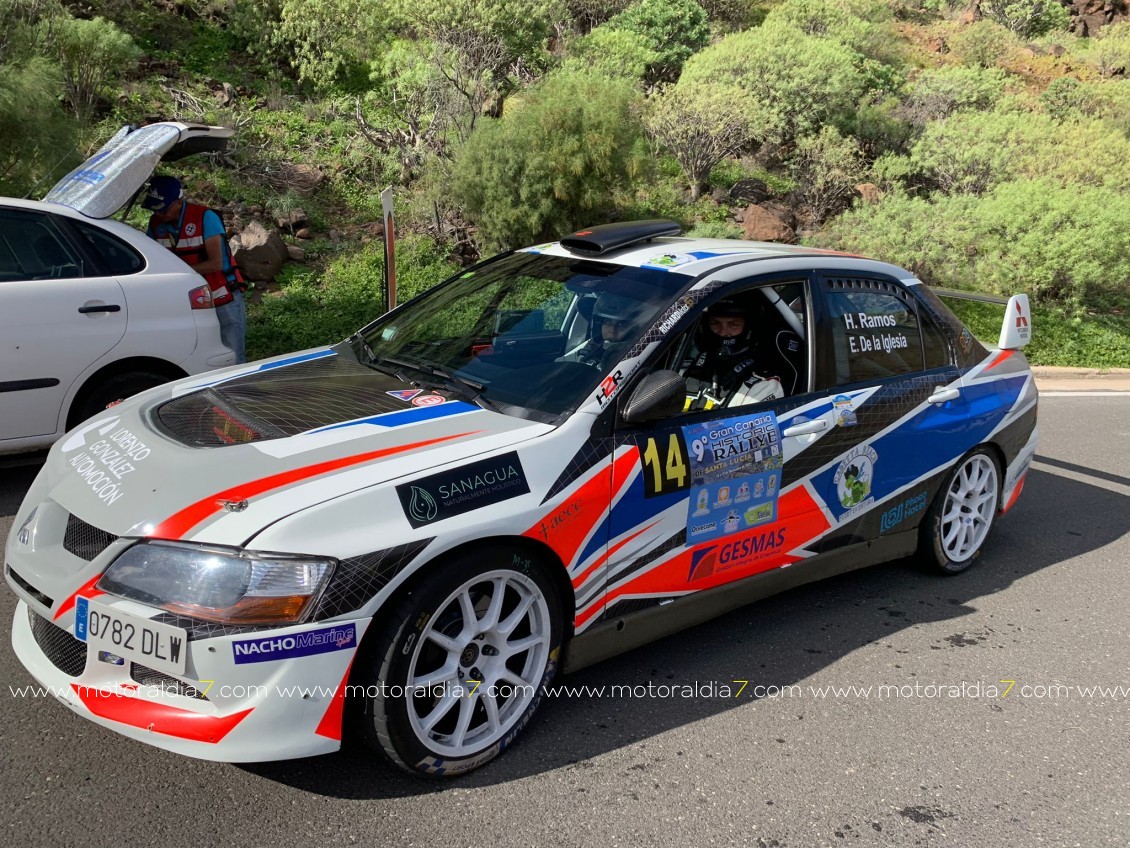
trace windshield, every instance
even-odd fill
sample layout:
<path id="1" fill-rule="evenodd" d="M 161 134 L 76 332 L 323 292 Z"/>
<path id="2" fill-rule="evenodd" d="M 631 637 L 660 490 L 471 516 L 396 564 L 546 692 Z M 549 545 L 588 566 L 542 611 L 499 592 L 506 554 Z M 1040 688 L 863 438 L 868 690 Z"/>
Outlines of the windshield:
<path id="1" fill-rule="evenodd" d="M 577 408 L 688 281 L 685 275 L 540 254 L 517 253 L 489 263 L 423 295 L 404 310 L 380 321 L 363 334 L 362 362 L 413 381 L 425 375 L 492 407 L 514 406 L 553 417 Z"/>

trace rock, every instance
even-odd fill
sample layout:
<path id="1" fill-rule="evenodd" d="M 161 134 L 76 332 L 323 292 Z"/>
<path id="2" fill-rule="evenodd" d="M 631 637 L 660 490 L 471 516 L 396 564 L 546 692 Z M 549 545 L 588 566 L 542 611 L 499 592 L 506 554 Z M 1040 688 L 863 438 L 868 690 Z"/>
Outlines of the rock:
<path id="1" fill-rule="evenodd" d="M 940 37 L 931 39 L 926 46 L 930 51 L 941 54 L 949 53 L 949 49 L 945 39 Z"/>
<path id="2" fill-rule="evenodd" d="M 766 201 L 759 204 L 760 208 L 768 211 L 775 215 L 783 221 L 788 228 L 796 230 L 797 225 L 797 218 L 791 207 L 779 202 L 770 201 Z"/>
<path id="3" fill-rule="evenodd" d="M 312 236 L 312 231 L 308 228 L 302 228 L 295 232 L 294 234 L 297 239 L 305 240 L 309 240 Z"/>
<path id="4" fill-rule="evenodd" d="M 253 221 L 246 226 L 240 234 L 237 242 L 232 244 L 233 256 L 247 278 L 253 281 L 268 281 L 274 279 L 282 268 L 288 257 L 287 246 L 277 232 L 265 229 L 260 223 Z"/>
<path id="5" fill-rule="evenodd" d="M 1057 44 L 1049 46 L 1048 51 L 1053 57 L 1060 58 L 1067 52 L 1064 46 Z"/>
<path id="6" fill-rule="evenodd" d="M 864 204 L 869 205 L 877 203 L 883 198 L 884 192 L 872 183 L 863 183 L 855 186 L 855 190 L 863 200 Z"/>
<path id="7" fill-rule="evenodd" d="M 710 197 L 716 204 L 721 205 L 725 204 L 729 202 L 729 194 L 725 189 L 717 188 L 711 191 Z"/>
<path id="8" fill-rule="evenodd" d="M 788 243 L 795 243 L 796 237 L 792 228 L 776 212 L 762 206 L 751 204 L 744 210 L 742 222 L 743 238 L 758 241 L 772 241 Z"/>
<path id="9" fill-rule="evenodd" d="M 298 262 L 303 262 L 305 258 L 305 250 L 300 247 L 288 244 L 287 249 L 288 256 L 290 260 Z"/>
<path id="10" fill-rule="evenodd" d="M 328 234 L 331 243 L 335 244 L 340 244 L 342 240 L 341 234 L 335 229 L 331 229 Z"/>
<path id="11" fill-rule="evenodd" d="M 769 200 L 773 195 L 767 184 L 760 180 L 751 178 L 747 178 L 738 181 L 730 190 L 729 195 L 732 201 L 753 204 Z"/>
<path id="12" fill-rule="evenodd" d="M 362 230 L 371 238 L 383 238 L 384 234 L 384 226 L 382 222 L 371 222 L 362 226 Z"/>
<path id="13" fill-rule="evenodd" d="M 217 103 L 221 107 L 228 107 L 235 101 L 235 90 L 230 83 L 224 82 L 222 83 L 216 83 L 212 90 L 213 96 Z"/>
<path id="14" fill-rule="evenodd" d="M 321 184 L 325 179 L 324 173 L 314 166 L 291 163 L 284 163 L 272 174 L 268 176 L 268 181 L 276 188 L 283 191 L 290 190 L 303 195 L 312 194 Z"/>
<path id="15" fill-rule="evenodd" d="M 246 225 L 244 219 L 238 215 L 233 215 L 226 225 L 226 229 L 229 234 L 236 235 L 242 232 Z"/>
<path id="16" fill-rule="evenodd" d="M 285 213 L 276 218 L 278 229 L 294 233 L 293 232 L 306 226 L 308 222 L 308 217 L 306 212 L 302 209 L 298 208 Z"/>

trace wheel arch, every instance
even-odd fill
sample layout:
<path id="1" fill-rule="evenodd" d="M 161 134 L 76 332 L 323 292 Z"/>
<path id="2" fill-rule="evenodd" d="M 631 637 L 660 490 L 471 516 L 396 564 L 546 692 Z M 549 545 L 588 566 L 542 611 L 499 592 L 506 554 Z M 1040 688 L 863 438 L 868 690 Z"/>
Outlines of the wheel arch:
<path id="1" fill-rule="evenodd" d="M 187 372 L 178 366 L 165 360 L 155 357 L 135 356 L 116 360 L 103 366 L 85 379 L 70 401 L 66 411 L 66 423 L 65 430 L 69 430 L 81 422 L 75 419 L 76 412 L 99 384 L 111 378 L 136 371 L 153 372 L 167 377 L 170 381 L 188 376 Z"/>

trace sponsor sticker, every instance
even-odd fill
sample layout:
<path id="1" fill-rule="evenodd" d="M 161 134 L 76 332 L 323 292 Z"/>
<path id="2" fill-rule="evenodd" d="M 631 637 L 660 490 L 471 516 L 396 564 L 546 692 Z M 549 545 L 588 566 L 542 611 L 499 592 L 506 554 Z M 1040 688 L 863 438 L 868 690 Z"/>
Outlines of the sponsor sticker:
<path id="1" fill-rule="evenodd" d="M 908 519 L 922 511 L 927 506 L 927 492 L 921 492 L 905 499 L 882 514 L 880 524 L 880 532 L 885 533 L 895 529 Z"/>
<path id="2" fill-rule="evenodd" d="M 416 528 L 525 494 L 531 490 L 516 452 L 510 452 L 494 458 L 475 462 L 450 471 L 424 477 L 395 487 L 406 517 L 412 527 Z"/>
<path id="3" fill-rule="evenodd" d="M 428 394 L 415 397 L 410 401 L 414 406 L 423 407 L 437 405 L 445 403 L 446 399 L 439 395 L 433 394 Z"/>
<path id="4" fill-rule="evenodd" d="M 422 393 L 423 389 L 405 389 L 407 390 L 386 391 L 386 394 L 392 397 L 406 402 L 411 401 Z"/>
<path id="5" fill-rule="evenodd" d="M 869 445 L 860 445 L 849 452 L 839 465 L 833 479 L 840 506 L 847 510 L 840 518 L 841 521 L 850 519 L 870 506 L 874 500 L 872 493 L 874 477 L 874 467 L 878 460 L 878 453 Z"/>
<path id="6" fill-rule="evenodd" d="M 701 542 L 740 532 L 775 520 L 783 465 L 780 431 L 776 416 L 771 412 L 689 425 L 683 428 L 683 439 L 688 455 L 691 488 L 688 508 L 687 545 L 692 546 Z"/>
<path id="7" fill-rule="evenodd" d="M 779 527 L 744 534 L 725 540 L 720 544 L 711 545 L 693 552 L 688 577 L 688 582 L 704 579 L 713 575 L 733 569 L 742 568 L 770 558 L 785 550 L 786 532 L 785 528 Z"/>
<path id="8" fill-rule="evenodd" d="M 851 396 L 843 395 L 838 395 L 833 399 L 834 417 L 835 426 L 844 427 L 856 426 L 858 422 L 857 417 L 853 409 Z"/>
<path id="9" fill-rule="evenodd" d="M 669 254 L 662 254 L 651 258 L 644 264 L 664 268 L 668 268 L 675 267 L 695 261 L 694 255 L 683 253 L 671 253 Z"/>
<path id="10" fill-rule="evenodd" d="M 244 664 L 275 661 L 351 649 L 357 646 L 355 625 L 351 623 L 306 632 L 248 640 L 234 641 L 232 645 L 235 664 Z"/>

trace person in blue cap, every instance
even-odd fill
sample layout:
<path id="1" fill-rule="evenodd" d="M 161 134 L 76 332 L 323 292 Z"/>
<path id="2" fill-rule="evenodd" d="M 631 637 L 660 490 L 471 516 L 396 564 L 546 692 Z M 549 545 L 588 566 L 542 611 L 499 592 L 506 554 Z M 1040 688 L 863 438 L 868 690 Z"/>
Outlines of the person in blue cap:
<path id="1" fill-rule="evenodd" d="M 156 176 L 151 179 L 148 190 L 141 204 L 143 208 L 152 212 L 146 234 L 173 252 L 207 280 L 219 322 L 221 341 L 235 352 L 237 364 L 245 362 L 246 311 L 243 293 L 244 279 L 233 259 L 221 218 L 215 211 L 184 199 L 181 182 L 172 176 Z"/>

